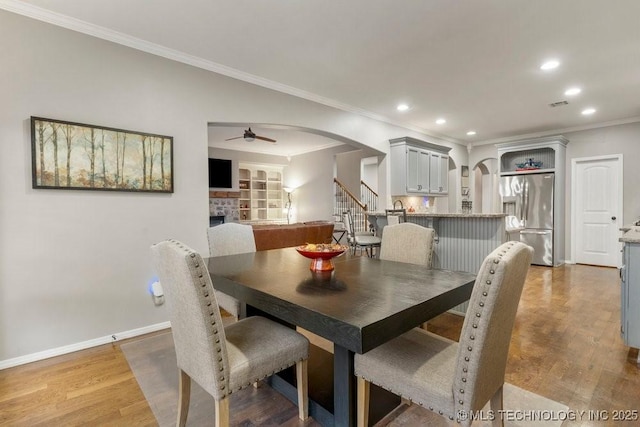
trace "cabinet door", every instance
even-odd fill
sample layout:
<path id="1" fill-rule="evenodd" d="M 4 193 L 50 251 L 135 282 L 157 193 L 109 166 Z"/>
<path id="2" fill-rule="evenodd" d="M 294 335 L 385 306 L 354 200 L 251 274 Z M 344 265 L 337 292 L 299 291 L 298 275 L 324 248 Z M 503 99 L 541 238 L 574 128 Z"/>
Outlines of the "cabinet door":
<path id="1" fill-rule="evenodd" d="M 444 194 L 448 193 L 448 156 L 440 153 L 430 152 L 430 187 L 429 194 Z"/>
<path id="2" fill-rule="evenodd" d="M 627 254 L 627 248 L 628 244 L 624 244 L 623 248 L 622 265 L 620 269 L 621 289 L 621 334 L 624 342 L 627 343 L 628 342 L 627 335 L 627 329 L 626 325 L 627 315 L 628 289 L 627 267 L 629 262 Z"/>
<path id="3" fill-rule="evenodd" d="M 449 163 L 449 157 L 446 155 L 441 155 L 439 163 L 440 167 L 439 168 L 439 182 L 440 192 L 444 194 L 448 193 L 448 185 Z"/>
<path id="4" fill-rule="evenodd" d="M 419 150 L 419 158 L 418 181 L 418 192 L 423 193 L 428 193 L 430 186 L 430 153 L 427 151 Z"/>
<path id="5" fill-rule="evenodd" d="M 407 179 L 406 184 L 406 192 L 411 193 L 420 192 L 419 188 L 420 182 L 419 174 L 421 166 L 421 150 L 411 147 L 407 147 L 406 150 L 407 155 L 406 156 L 407 161 L 406 168 L 406 175 Z"/>
<path id="6" fill-rule="evenodd" d="M 440 193 L 440 172 L 439 174 L 440 166 L 440 160 L 441 154 L 437 153 L 430 153 L 430 180 L 429 193 L 436 194 Z"/>

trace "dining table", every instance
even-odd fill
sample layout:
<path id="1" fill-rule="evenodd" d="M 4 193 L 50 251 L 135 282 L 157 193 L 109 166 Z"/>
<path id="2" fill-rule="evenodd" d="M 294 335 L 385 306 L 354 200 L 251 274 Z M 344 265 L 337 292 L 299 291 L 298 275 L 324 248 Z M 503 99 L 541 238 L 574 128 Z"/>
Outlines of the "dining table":
<path id="1" fill-rule="evenodd" d="M 309 363 L 309 414 L 323 426 L 355 426 L 356 408 L 356 389 L 354 373 L 354 353 L 363 354 L 469 299 L 476 276 L 469 273 L 432 269 L 417 265 L 352 255 L 348 251 L 333 260 L 334 270 L 317 272 L 310 270 L 310 260 L 299 254 L 295 248 L 282 248 L 251 253 L 207 258 L 207 266 L 215 288 L 239 300 L 242 306 L 240 316 L 262 315 L 294 328 L 299 327 L 333 343 L 333 352 L 328 352 L 311 344 Z M 381 389 L 371 392 L 371 408 L 370 421 L 375 422 L 401 402 L 399 398 Z M 295 374 L 285 372 L 271 377 L 270 384 L 296 403 Z"/>

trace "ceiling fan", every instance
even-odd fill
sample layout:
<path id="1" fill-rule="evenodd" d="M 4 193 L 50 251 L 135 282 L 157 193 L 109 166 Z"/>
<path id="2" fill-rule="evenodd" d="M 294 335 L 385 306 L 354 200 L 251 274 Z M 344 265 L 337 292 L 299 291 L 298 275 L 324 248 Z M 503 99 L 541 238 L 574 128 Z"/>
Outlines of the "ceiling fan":
<path id="1" fill-rule="evenodd" d="M 267 141 L 273 143 L 277 142 L 276 141 L 276 140 L 262 136 L 257 135 L 252 131 L 250 127 L 248 129 L 244 131 L 244 135 L 241 137 L 237 137 L 226 139 L 226 141 L 238 139 L 242 138 L 246 141 L 250 142 L 255 140 L 256 139 Z"/>

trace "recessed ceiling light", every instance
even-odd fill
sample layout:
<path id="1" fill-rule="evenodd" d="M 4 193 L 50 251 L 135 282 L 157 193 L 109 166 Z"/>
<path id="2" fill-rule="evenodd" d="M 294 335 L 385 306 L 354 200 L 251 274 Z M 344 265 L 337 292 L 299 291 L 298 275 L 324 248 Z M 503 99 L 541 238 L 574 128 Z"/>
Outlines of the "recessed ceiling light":
<path id="1" fill-rule="evenodd" d="M 560 63 L 556 60 L 549 60 L 545 62 L 540 66 L 540 69 L 546 71 L 554 69 L 558 67 Z"/>
<path id="2" fill-rule="evenodd" d="M 596 111 L 596 109 L 592 108 L 586 108 L 580 113 L 583 115 L 590 115 L 595 113 Z"/>
<path id="3" fill-rule="evenodd" d="M 409 110 L 409 106 L 406 104 L 400 104 L 397 106 L 397 110 L 400 111 L 405 111 Z"/>
<path id="4" fill-rule="evenodd" d="M 436 120 L 436 124 L 440 124 L 438 125 L 444 124 L 446 123 L 446 119 L 442 118 L 440 118 Z"/>
<path id="5" fill-rule="evenodd" d="M 471 130 L 466 133 L 468 136 L 472 136 L 476 135 L 476 131 L 472 130 Z"/>
<path id="6" fill-rule="evenodd" d="M 578 94 L 581 93 L 581 89 L 577 87 L 572 87 L 574 88 L 570 88 L 565 91 L 564 94 L 568 96 L 573 96 Z"/>

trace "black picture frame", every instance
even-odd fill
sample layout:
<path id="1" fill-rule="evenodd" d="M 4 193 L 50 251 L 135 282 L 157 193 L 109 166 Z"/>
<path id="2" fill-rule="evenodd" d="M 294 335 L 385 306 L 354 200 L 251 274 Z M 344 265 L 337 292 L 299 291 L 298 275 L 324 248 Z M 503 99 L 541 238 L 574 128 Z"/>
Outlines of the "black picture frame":
<path id="1" fill-rule="evenodd" d="M 39 117 L 31 116 L 30 121 L 31 126 L 32 164 L 32 188 L 37 189 L 94 190 L 110 191 L 173 193 L 174 189 L 173 156 L 173 137 Z"/>

